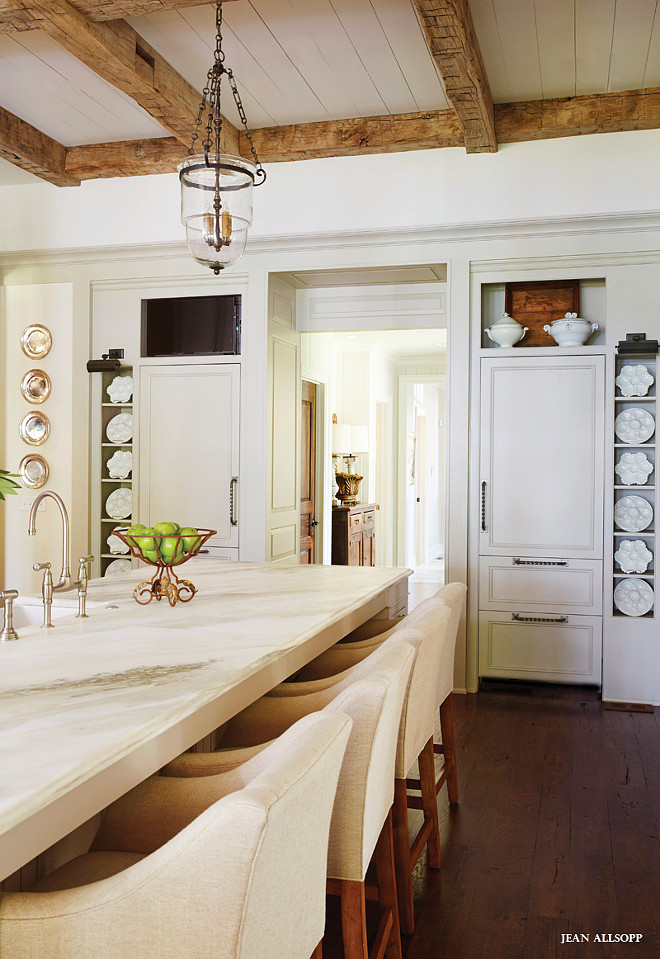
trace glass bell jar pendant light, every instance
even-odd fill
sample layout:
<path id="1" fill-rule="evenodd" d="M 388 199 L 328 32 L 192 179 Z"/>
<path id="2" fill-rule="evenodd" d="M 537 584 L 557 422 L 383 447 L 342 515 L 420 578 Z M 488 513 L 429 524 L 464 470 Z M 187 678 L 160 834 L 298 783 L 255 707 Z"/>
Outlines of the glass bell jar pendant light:
<path id="1" fill-rule="evenodd" d="M 224 65 L 224 53 L 222 49 L 222 0 L 216 0 L 216 44 L 213 63 L 208 72 L 187 158 L 178 165 L 181 188 L 181 220 L 185 227 L 188 249 L 197 262 L 212 269 L 216 275 L 223 269 L 237 262 L 245 250 L 248 230 L 252 223 L 252 188 L 263 183 L 267 177 L 255 149 L 232 71 Z M 251 152 L 253 160 L 221 153 L 222 118 L 221 113 L 221 80 L 224 73 L 227 77 Z M 203 128 L 202 153 L 195 153 L 195 145 Z"/>

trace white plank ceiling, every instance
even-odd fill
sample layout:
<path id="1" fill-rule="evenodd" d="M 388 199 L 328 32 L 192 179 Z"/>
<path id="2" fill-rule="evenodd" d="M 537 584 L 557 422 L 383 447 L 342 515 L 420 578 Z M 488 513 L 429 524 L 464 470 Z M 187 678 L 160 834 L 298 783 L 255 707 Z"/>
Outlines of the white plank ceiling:
<path id="1" fill-rule="evenodd" d="M 11 35 L 0 35 L 0 105 L 66 146 L 168 135 L 164 128 L 128 96 L 101 78 L 42 32 L 33 30 Z"/>
<path id="2" fill-rule="evenodd" d="M 657 0 L 469 0 L 472 15 L 494 102 L 510 102 L 586 95 L 660 86 L 660 6 Z"/>
<path id="3" fill-rule="evenodd" d="M 450 107 L 411 0 L 234 0 L 224 6 L 224 46 L 227 65 L 234 70 L 251 128 L 444 109 Z M 495 103 L 562 97 L 660 86 L 660 0 L 468 0 Z M 0 36 L 0 105 L 67 146 L 108 141 L 166 136 L 166 131 L 131 99 L 101 79 L 43 34 L 34 30 Z M 131 26 L 201 92 L 214 49 L 214 3 L 206 3 L 129 19 Z M 223 84 L 223 112 L 236 124 L 240 123 L 227 84 Z"/>
<path id="4" fill-rule="evenodd" d="M 450 107 L 410 0 L 236 0 L 223 6 L 223 45 L 227 66 L 233 69 L 251 128 L 442 109 Z M 133 28 L 196 88 L 201 90 L 212 59 L 214 44 L 214 6 L 209 4 L 128 19 Z M 233 123 L 239 122 L 229 91 L 223 86 L 223 111 Z"/>

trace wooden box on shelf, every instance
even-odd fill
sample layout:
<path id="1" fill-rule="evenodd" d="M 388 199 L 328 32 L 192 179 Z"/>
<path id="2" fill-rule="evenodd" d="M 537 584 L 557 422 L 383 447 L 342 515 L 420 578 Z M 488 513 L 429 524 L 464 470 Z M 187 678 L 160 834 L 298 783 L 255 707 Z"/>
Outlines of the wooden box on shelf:
<path id="1" fill-rule="evenodd" d="M 528 332 L 519 345 L 525 347 L 544 346 L 555 346 L 555 341 L 542 327 L 565 316 L 568 311 L 579 315 L 579 299 L 580 293 L 579 280 L 545 281 L 508 283 L 505 287 L 505 311 L 519 323 L 528 328 Z"/>
<path id="2" fill-rule="evenodd" d="M 332 509 L 332 565 L 375 566 L 375 514 L 378 507 L 374 504 L 357 504 L 353 506 L 338 506 Z"/>

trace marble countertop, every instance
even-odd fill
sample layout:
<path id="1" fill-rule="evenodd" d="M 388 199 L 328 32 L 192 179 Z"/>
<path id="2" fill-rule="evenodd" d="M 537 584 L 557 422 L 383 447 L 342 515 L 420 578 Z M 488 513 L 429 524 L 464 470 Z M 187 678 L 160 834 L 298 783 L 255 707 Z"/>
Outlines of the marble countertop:
<path id="1" fill-rule="evenodd" d="M 93 603 L 87 620 L 64 616 L 47 632 L 35 626 L 21 630 L 19 641 L 0 644 L 0 879 L 39 851 L 56 832 L 62 835 L 191 744 L 387 604 L 388 590 L 405 588 L 410 569 L 325 566 L 279 566 L 194 559 L 179 571 L 199 588 L 194 600 L 171 607 L 165 600 L 140 607 L 131 596 L 135 584 L 145 579 L 145 569 L 90 583 L 88 598 Z M 81 790 L 94 779 L 100 784 L 96 789 Z M 26 853 L 19 863 L 19 844 Z"/>

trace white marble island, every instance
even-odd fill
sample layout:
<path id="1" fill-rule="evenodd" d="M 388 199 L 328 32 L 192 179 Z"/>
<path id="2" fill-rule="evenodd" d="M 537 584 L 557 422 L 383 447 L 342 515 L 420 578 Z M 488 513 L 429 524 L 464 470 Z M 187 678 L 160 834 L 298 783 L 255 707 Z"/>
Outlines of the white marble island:
<path id="1" fill-rule="evenodd" d="M 172 608 L 165 600 L 140 607 L 131 596 L 135 584 L 145 578 L 145 570 L 90 583 L 89 598 L 95 604 L 88 619 L 60 618 L 51 631 L 33 627 L 21 631 L 19 641 L 0 644 L 0 880 L 8 875 L 205 735 L 355 627 L 406 596 L 408 569 L 307 566 L 283 567 L 196 559 L 180 570 L 199 590 L 193 601 Z"/>

